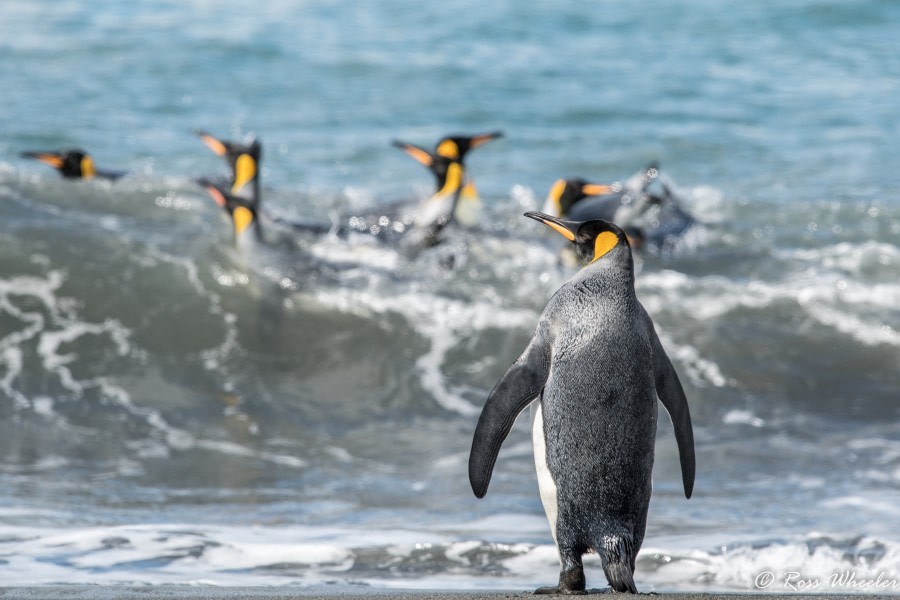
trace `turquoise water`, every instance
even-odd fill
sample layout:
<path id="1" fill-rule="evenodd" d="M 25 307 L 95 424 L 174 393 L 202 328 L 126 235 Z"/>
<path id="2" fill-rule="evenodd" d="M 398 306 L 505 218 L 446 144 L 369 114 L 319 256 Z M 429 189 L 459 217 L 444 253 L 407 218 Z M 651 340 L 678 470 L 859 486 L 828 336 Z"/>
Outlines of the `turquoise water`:
<path id="1" fill-rule="evenodd" d="M 851 568 L 861 577 L 895 573 L 900 562 L 900 200 L 899 147 L 900 5 L 889 2 L 759 2 L 728 6 L 700 0 L 664 4 L 321 2 L 5 2 L 0 6 L 0 79 L 4 87 L 0 126 L 0 577 L 6 582 L 210 582 L 220 584 L 341 584 L 524 589 L 556 580 L 556 557 L 539 503 L 525 424 L 520 423 L 504 447 L 489 497 L 476 502 L 468 488 L 464 465 L 478 410 L 491 387 L 526 343 L 547 297 L 573 272 L 557 262 L 557 246 L 519 214 L 539 207 L 556 178 L 577 175 L 596 182 L 622 181 L 653 160 L 700 224 L 665 252 L 638 255 L 637 290 L 684 382 L 694 416 L 699 459 L 695 498 L 683 499 L 669 423 L 662 417 L 647 538 L 635 580 L 641 590 L 753 590 L 758 573 L 791 569 L 823 580 Z M 431 176 L 389 143 L 397 138 L 428 147 L 446 133 L 504 131 L 505 137 L 474 151 L 467 162 L 484 200 L 489 235 L 460 237 L 416 259 L 366 243 L 306 238 L 290 250 L 235 248 L 227 220 L 192 179 L 225 168 L 191 132 L 198 127 L 230 140 L 256 135 L 264 142 L 264 203 L 276 215 L 312 219 L 428 194 Z M 99 167 L 130 171 L 116 183 L 63 181 L 47 166 L 18 157 L 21 151 L 88 148 Z M 354 266 L 333 279 L 307 270 L 311 257 L 339 259 Z M 442 270 L 444 253 L 464 245 L 468 251 L 454 269 Z M 598 565 L 589 563 L 588 585 L 604 585 Z"/>

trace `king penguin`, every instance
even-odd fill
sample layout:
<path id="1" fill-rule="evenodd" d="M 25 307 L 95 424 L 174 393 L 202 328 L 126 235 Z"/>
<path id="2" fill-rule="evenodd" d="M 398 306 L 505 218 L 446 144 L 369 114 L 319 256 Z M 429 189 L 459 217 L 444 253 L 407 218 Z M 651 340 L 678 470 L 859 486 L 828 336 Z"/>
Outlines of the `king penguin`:
<path id="1" fill-rule="evenodd" d="M 543 208 L 545 213 L 575 221 L 584 221 L 599 219 L 611 221 L 626 229 L 632 240 L 634 248 L 643 247 L 661 250 L 673 245 L 693 226 L 699 222 L 684 208 L 684 203 L 660 174 L 658 163 L 652 163 L 622 183 L 614 183 L 601 193 L 582 193 L 578 191 L 582 180 L 561 180 L 554 184 Z"/>
<path id="2" fill-rule="evenodd" d="M 249 201 L 255 203 L 257 208 L 261 201 L 260 188 L 260 164 L 262 152 L 262 145 L 259 139 L 253 139 L 248 143 L 244 143 L 222 140 L 202 130 L 194 131 L 208 147 L 227 162 L 231 171 L 231 178 L 229 185 L 231 194 Z"/>
<path id="3" fill-rule="evenodd" d="M 457 162 L 465 168 L 465 158 L 469 152 L 493 140 L 503 137 L 503 133 L 498 131 L 474 135 L 468 135 L 456 134 L 443 137 L 435 145 L 434 151 L 430 152 L 416 145 L 400 141 L 394 141 L 393 145 L 402 149 L 419 162 L 432 170 L 432 161 L 428 157 L 441 157 L 453 162 Z M 453 220 L 465 227 L 472 227 L 480 221 L 480 199 L 472 178 L 468 176 L 461 190 L 452 215 Z"/>
<path id="4" fill-rule="evenodd" d="M 377 212 L 366 214 L 355 213 L 342 216 L 335 231 L 340 236 L 351 233 L 372 236 L 380 242 L 397 247 L 412 256 L 425 248 L 440 244 L 442 231 L 454 221 L 455 210 L 467 181 L 467 175 L 463 163 L 456 159 L 449 158 L 415 145 L 396 141 L 392 143 L 401 148 L 422 164 L 426 166 L 435 178 L 436 191 L 429 197 L 412 207 L 404 203 L 381 207 Z"/>
<path id="5" fill-rule="evenodd" d="M 543 212 L 556 217 L 566 217 L 575 204 L 591 196 L 601 196 L 603 201 L 597 204 L 601 207 L 592 218 L 611 221 L 620 204 L 619 197 L 621 186 L 590 183 L 580 178 L 558 179 L 551 187 L 544 205 Z"/>
<path id="6" fill-rule="evenodd" d="M 230 178 L 226 186 L 207 178 L 202 178 L 198 181 L 233 218 L 239 240 L 241 231 L 246 229 L 245 221 L 252 224 L 255 237 L 261 242 L 265 238 L 263 231 L 269 232 L 274 229 L 281 229 L 279 234 L 287 234 L 288 229 L 295 233 L 324 234 L 331 232 L 344 233 L 340 228 L 331 223 L 303 220 L 292 220 L 268 213 L 262 206 L 262 193 L 260 179 L 260 164 L 262 156 L 262 143 L 257 137 L 247 143 L 222 140 L 202 130 L 196 130 L 195 134 L 199 136 L 208 147 L 224 158 L 230 169 Z M 252 221 L 247 221 L 248 214 L 238 209 L 238 217 L 235 221 L 232 207 L 243 207 L 252 213 Z M 225 200 L 224 204 L 217 196 Z"/>
<path id="7" fill-rule="evenodd" d="M 226 187 L 209 179 L 201 178 L 196 181 L 204 187 L 216 203 L 226 212 L 232 223 L 236 242 L 240 243 L 245 235 L 251 235 L 255 242 L 265 242 L 256 204 L 234 194 Z"/>
<path id="8" fill-rule="evenodd" d="M 558 586 L 538 589 L 537 593 L 581 593 L 586 589 L 581 555 L 592 550 L 598 554 L 612 590 L 637 593 L 633 577 L 636 556 L 643 540 L 650 497 L 657 418 L 657 398 L 664 404 L 674 424 L 685 495 L 691 497 L 695 474 L 693 433 L 688 405 L 680 381 L 658 338 L 651 320 L 635 295 L 632 253 L 623 230 L 603 220 L 571 222 L 542 213 L 528 212 L 526 216 L 546 224 L 572 242 L 586 265 L 553 295 L 542 314 L 530 343 L 490 392 L 476 427 L 469 460 L 469 479 L 476 498 L 485 496 L 497 455 L 518 414 L 535 399 L 532 433 L 540 495 L 558 550 L 561 568 Z"/>
<path id="9" fill-rule="evenodd" d="M 417 247 L 433 245 L 442 229 L 452 222 L 467 182 L 467 174 L 464 164 L 457 158 L 452 158 L 428 151 L 422 148 L 401 142 L 394 142 L 430 170 L 435 177 L 436 191 L 427 199 L 420 203 L 413 216 L 412 227 L 404 237 L 404 244 L 409 247 Z"/>
<path id="10" fill-rule="evenodd" d="M 30 151 L 21 153 L 21 157 L 37 160 L 57 169 L 61 176 L 68 179 L 84 179 L 101 178 L 111 180 L 115 180 L 123 176 L 125 172 L 103 170 L 97 169 L 91 156 L 85 151 L 81 149 L 67 149 L 58 151 Z"/>
<path id="11" fill-rule="evenodd" d="M 647 192 L 648 187 L 659 178 L 658 163 L 651 163 L 643 170 L 624 181 L 605 186 L 590 183 L 587 190 L 582 189 L 586 182 L 580 179 L 559 180 L 553 185 L 543 208 L 543 212 L 556 217 L 562 217 L 575 221 L 587 221 L 597 219 L 612 221 L 620 225 L 629 222 L 643 214 L 657 199 Z"/>
<path id="12" fill-rule="evenodd" d="M 622 185 L 617 183 L 608 185 L 592 183 L 580 178 L 558 179 L 551 187 L 544 205 L 544 213 L 557 217 L 568 216 L 572 213 L 584 214 L 586 218 L 573 220 L 580 221 L 599 219 L 613 222 L 622 205 L 622 200 L 625 193 Z M 623 228 L 627 234 L 629 243 L 634 250 L 643 246 L 645 238 L 643 228 L 623 223 Z M 566 264 L 573 262 L 577 263 L 578 259 L 571 260 L 570 255 L 575 253 L 574 248 L 569 246 L 562 253 L 562 261 Z"/>

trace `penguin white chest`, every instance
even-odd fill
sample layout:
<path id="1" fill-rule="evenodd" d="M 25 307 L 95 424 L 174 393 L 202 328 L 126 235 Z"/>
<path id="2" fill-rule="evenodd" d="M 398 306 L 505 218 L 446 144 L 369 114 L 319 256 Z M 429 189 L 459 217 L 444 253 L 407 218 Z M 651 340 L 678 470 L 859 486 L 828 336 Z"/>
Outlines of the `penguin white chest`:
<path id="1" fill-rule="evenodd" d="M 536 471 L 541 500 L 550 525 L 554 541 L 556 541 L 556 530 L 558 509 L 557 492 L 557 487 L 547 464 L 547 453 L 541 402 L 537 400 L 531 406 L 532 428 L 532 437 Z"/>

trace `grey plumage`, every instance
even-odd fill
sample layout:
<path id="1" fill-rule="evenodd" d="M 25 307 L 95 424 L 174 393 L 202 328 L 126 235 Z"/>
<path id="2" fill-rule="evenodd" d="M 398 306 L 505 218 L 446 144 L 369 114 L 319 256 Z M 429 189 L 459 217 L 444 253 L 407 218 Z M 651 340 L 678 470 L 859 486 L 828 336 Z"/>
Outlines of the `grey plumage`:
<path id="1" fill-rule="evenodd" d="M 681 457 L 685 495 L 691 497 L 694 477 L 693 439 L 688 407 L 680 383 L 660 343 L 651 320 L 635 295 L 632 256 L 623 231 L 604 221 L 573 223 L 537 213 L 528 213 L 572 239 L 583 258 L 593 261 L 562 286 L 547 304 L 528 347 L 491 391 L 476 429 L 470 459 L 470 482 L 477 497 L 485 495 L 499 448 L 520 411 L 537 398 L 543 431 L 536 431 L 546 445 L 546 464 L 553 481 L 541 481 L 541 458 L 535 451 L 543 500 L 550 486 L 557 505 L 546 506 L 562 563 L 559 587 L 538 590 L 549 593 L 584 590 L 582 555 L 592 549 L 599 554 L 610 585 L 616 591 L 637 592 L 633 579 L 636 555 L 643 540 L 650 499 L 658 397 L 671 414 Z M 594 242 L 602 235 L 613 241 L 602 245 Z"/>

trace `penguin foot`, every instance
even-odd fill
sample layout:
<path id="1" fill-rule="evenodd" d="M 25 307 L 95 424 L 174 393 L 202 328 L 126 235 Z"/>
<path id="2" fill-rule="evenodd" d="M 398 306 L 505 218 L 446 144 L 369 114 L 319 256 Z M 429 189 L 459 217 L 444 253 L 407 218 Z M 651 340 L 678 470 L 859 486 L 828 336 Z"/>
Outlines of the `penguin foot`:
<path id="1" fill-rule="evenodd" d="M 579 590 L 568 589 L 557 586 L 549 586 L 547 587 L 542 587 L 537 589 L 532 593 L 535 595 L 586 595 L 587 591 L 583 589 Z"/>
<path id="2" fill-rule="evenodd" d="M 580 565 L 570 570 L 561 572 L 558 586 L 537 588 L 534 593 L 536 595 L 558 595 L 562 594 L 569 595 L 583 595 L 587 593 L 585 589 L 585 581 L 583 569 Z"/>

